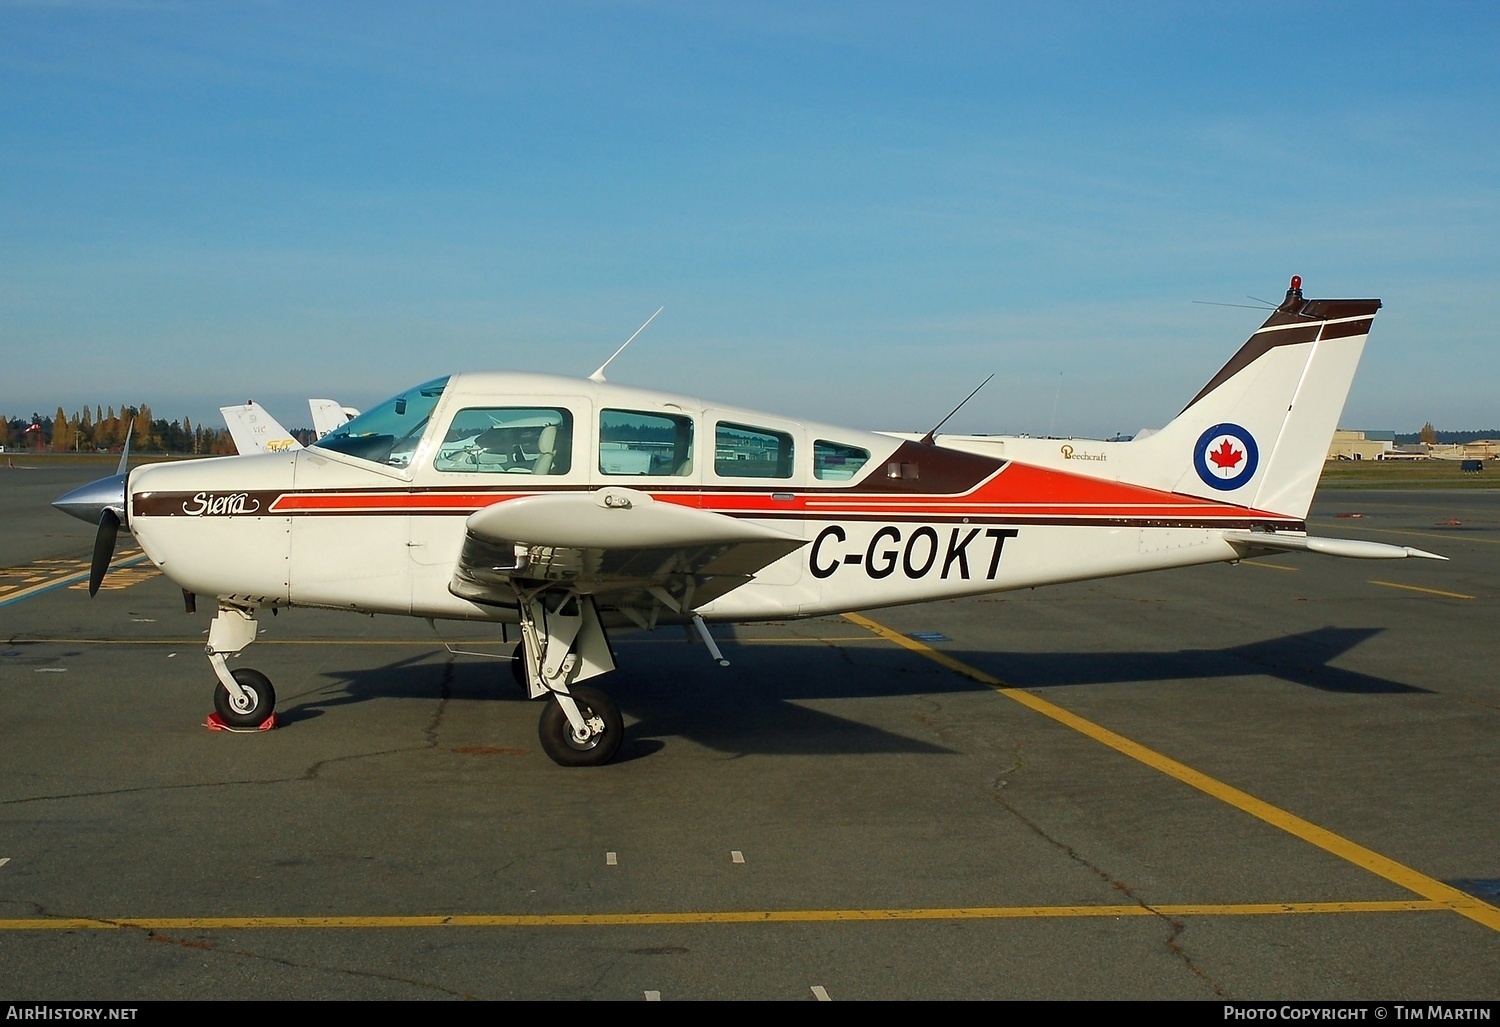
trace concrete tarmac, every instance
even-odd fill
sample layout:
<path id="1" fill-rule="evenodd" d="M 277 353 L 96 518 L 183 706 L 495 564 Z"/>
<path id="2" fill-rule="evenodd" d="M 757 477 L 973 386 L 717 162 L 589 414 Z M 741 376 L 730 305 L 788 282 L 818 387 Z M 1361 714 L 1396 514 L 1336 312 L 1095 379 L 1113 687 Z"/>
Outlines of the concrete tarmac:
<path id="1" fill-rule="evenodd" d="M 505 663 L 450 653 L 424 622 L 294 610 L 263 619 L 261 637 L 237 663 L 266 672 L 279 693 L 277 730 L 238 735 L 207 730 L 214 678 L 201 652 L 212 609 L 185 614 L 180 591 L 146 562 L 114 571 L 92 601 L 82 583 L 93 532 L 46 504 L 110 468 L 0 472 L 0 994 L 6 1000 L 1052 999 L 1490 1002 L 1500 999 L 1500 672 L 1495 668 L 1500 492 L 1321 492 L 1310 525 L 1314 533 L 1411 545 L 1452 557 L 1449 563 L 1288 556 L 831 618 L 715 629 L 733 666 L 720 668 L 676 629 L 617 638 L 623 667 L 605 683 L 624 711 L 629 735 L 615 763 L 567 771 L 544 757 L 535 734 L 540 705 L 519 699 Z M 496 630 L 439 625 L 454 649 L 506 653 Z"/>

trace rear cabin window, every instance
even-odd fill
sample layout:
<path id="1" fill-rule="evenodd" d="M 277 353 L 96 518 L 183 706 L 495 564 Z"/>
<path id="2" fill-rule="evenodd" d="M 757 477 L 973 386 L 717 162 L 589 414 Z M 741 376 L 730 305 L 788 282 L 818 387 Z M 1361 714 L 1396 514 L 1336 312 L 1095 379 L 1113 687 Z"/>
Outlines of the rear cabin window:
<path id="1" fill-rule="evenodd" d="M 816 440 L 813 445 L 814 475 L 816 479 L 839 481 L 850 480 L 870 460 L 870 451 L 861 448 L 823 440 Z"/>
<path id="2" fill-rule="evenodd" d="M 522 474 L 531 475 L 564 475 L 570 471 L 573 439 L 573 418 L 569 411 L 558 408 L 486 408 L 464 408 L 453 419 L 439 448 L 434 468 L 447 472 Z"/>
<path id="3" fill-rule="evenodd" d="M 690 417 L 652 412 L 606 409 L 600 413 L 599 473 L 612 475 L 686 476 L 692 474 L 693 422 Z"/>
<path id="4" fill-rule="evenodd" d="M 789 434 L 770 429 L 726 422 L 717 422 L 715 443 L 715 474 L 726 477 L 789 478 L 793 476 L 793 440 Z"/>

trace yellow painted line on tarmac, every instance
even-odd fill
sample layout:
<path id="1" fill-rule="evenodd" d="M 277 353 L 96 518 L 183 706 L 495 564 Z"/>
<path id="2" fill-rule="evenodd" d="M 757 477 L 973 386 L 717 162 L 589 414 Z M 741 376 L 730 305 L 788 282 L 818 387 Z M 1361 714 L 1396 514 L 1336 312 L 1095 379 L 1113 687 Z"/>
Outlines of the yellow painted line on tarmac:
<path id="1" fill-rule="evenodd" d="M 79 583 L 86 583 L 89 577 L 89 567 L 85 561 L 69 561 L 67 566 L 74 568 L 81 564 L 82 570 L 72 569 L 64 573 L 54 575 L 39 582 L 11 592 L 0 592 L 0 606 L 12 604 L 50 590 Z M 108 570 L 114 572 L 124 568 L 130 568 L 147 560 L 144 553 L 137 551 L 118 558 L 110 563 Z M 150 576 L 150 574 L 132 574 L 129 581 L 118 587 L 124 587 Z M 108 572 L 102 589 L 115 588 L 109 582 Z M 10 568 L 11 571 L 25 570 L 21 568 Z"/>
<path id="2" fill-rule="evenodd" d="M 133 929 L 162 930 L 355 928 L 360 929 L 457 927 L 546 927 L 865 922 L 948 920 L 1292 915 L 1447 911 L 1447 903 L 1401 899 L 1396 901 L 1230 904 L 1099 905 L 890 909 L 854 909 L 502 915 L 378 916 L 311 917 L 299 916 L 224 917 L 0 919 L 0 931 L 99 930 Z"/>
<path id="3" fill-rule="evenodd" d="M 1447 540 L 1467 543 L 1500 544 L 1500 539 L 1488 538 L 1476 538 L 1467 533 L 1455 532 L 1443 534 L 1402 529 L 1387 529 L 1366 527 L 1355 525 L 1347 525 L 1349 530 Z M 1340 525 L 1341 531 L 1346 526 Z"/>
<path id="4" fill-rule="evenodd" d="M 1475 599 L 1476 596 L 1434 589 L 1399 583 L 1370 579 L 1370 583 L 1383 586 L 1456 599 Z"/>
<path id="5" fill-rule="evenodd" d="M 859 614 L 844 614 L 845 618 L 903 647 L 920 654 L 1023 705 L 1198 790 L 1412 892 L 1496 931 L 1500 931 L 1500 909 L 1196 770 L 1025 691 Z"/>
<path id="6" fill-rule="evenodd" d="M 1299 568 L 1282 564 L 1268 563 L 1261 562 L 1257 560 L 1244 560 L 1241 565 L 1274 570 L 1296 572 Z"/>

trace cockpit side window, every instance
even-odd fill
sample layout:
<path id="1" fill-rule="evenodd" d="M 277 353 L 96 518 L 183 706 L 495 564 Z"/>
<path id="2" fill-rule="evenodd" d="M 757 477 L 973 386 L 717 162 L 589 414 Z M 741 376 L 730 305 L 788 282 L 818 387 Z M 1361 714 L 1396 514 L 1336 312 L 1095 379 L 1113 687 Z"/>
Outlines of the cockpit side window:
<path id="1" fill-rule="evenodd" d="M 686 476 L 692 474 L 693 422 L 691 417 L 651 412 L 606 409 L 600 412 L 599 472 L 608 475 Z"/>
<path id="2" fill-rule="evenodd" d="M 424 434 L 432 412 L 440 399 L 449 379 L 445 376 L 408 390 L 370 409 L 319 439 L 314 446 L 377 463 L 399 468 L 408 467 Z"/>
<path id="3" fill-rule="evenodd" d="M 570 471 L 574 432 L 572 413 L 562 408 L 465 408 L 455 415 L 439 447 L 434 466 L 439 471 L 451 472 L 544 475 L 565 475 Z"/>
<path id="4" fill-rule="evenodd" d="M 846 481 L 851 479 L 870 459 L 870 452 L 864 448 L 818 439 L 813 444 L 814 476 L 820 480 Z"/>

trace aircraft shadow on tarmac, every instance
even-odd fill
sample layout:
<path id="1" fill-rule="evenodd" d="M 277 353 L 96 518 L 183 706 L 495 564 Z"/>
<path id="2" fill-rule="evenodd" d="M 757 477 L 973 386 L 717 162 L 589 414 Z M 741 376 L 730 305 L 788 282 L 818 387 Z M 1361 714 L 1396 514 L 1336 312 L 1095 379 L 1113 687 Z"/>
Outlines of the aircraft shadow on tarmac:
<path id="1" fill-rule="evenodd" d="M 1223 649 L 1186 649 L 1173 652 L 1035 653 L 973 654 L 981 664 L 1000 665 L 1005 682 L 1018 687 L 1035 688 L 1087 684 L 1120 684 L 1265 675 L 1321 691 L 1354 694 L 1431 694 L 1429 689 L 1330 665 L 1332 661 L 1385 630 L 1380 628 L 1324 628 Z"/>
<path id="2" fill-rule="evenodd" d="M 870 673 L 849 674 L 849 666 L 831 647 L 812 658 L 806 647 L 757 646 L 755 655 L 739 650 L 729 670 L 711 665 L 700 646 L 633 646 L 620 670 L 602 680 L 627 720 L 628 738 L 615 762 L 643 756 L 663 748 L 662 739 L 685 737 L 722 752 L 745 754 L 788 754 L 951 753 L 949 749 L 798 704 L 807 701 L 983 691 L 983 687 L 934 668 L 916 684 L 872 661 Z M 286 727 L 342 706 L 389 698 L 501 701 L 524 707 L 529 719 L 540 713 L 541 704 L 525 700 L 506 663 L 466 657 L 451 661 L 441 649 L 377 668 L 326 669 L 322 675 L 327 684 L 299 698 L 288 696 L 276 717 Z"/>
<path id="3" fill-rule="evenodd" d="M 639 758 L 663 747 L 662 739 L 685 737 L 722 752 L 756 754 L 951 753 L 949 749 L 811 707 L 806 703 L 908 696 L 937 697 L 987 691 L 986 687 L 904 651 L 871 646 L 737 645 L 724 638 L 733 666 L 722 670 L 709 663 L 701 646 L 622 644 L 622 668 L 603 682 L 627 718 L 630 738 L 619 759 Z M 1383 629 L 1329 627 L 1229 648 L 1149 652 L 951 653 L 1001 677 L 1010 685 L 1028 688 L 1191 681 L 1210 686 L 1220 679 L 1265 675 L 1321 691 L 1368 695 L 1426 693 L 1419 687 L 1329 665 Z M 380 699 L 504 701 L 528 706 L 506 663 L 471 657 L 448 659 L 440 649 L 375 668 L 325 669 L 324 684 L 284 705 L 277 719 L 287 727 L 338 707 Z"/>

